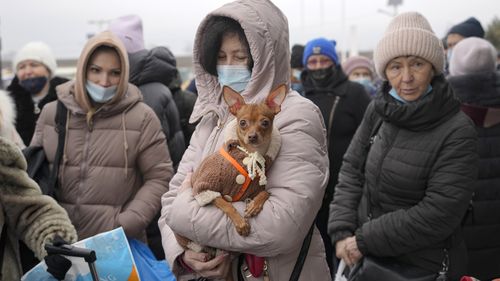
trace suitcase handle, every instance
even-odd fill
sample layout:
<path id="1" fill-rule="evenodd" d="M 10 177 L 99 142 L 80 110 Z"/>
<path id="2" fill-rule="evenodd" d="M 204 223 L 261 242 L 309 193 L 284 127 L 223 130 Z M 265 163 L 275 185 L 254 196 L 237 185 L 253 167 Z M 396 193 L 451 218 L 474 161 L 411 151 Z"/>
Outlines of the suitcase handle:
<path id="1" fill-rule="evenodd" d="M 96 260 L 96 255 L 94 250 L 76 247 L 68 244 L 64 244 L 57 246 L 50 244 L 45 244 L 45 249 L 48 255 L 61 255 L 84 258 L 84 260 L 88 263 L 90 271 L 93 281 L 97 281 L 99 280 L 96 268 L 94 263 Z"/>
<path id="2" fill-rule="evenodd" d="M 52 255 L 56 254 L 76 257 L 80 257 L 84 258 L 87 263 L 92 263 L 96 261 L 96 255 L 94 250 L 76 247 L 71 245 L 63 244 L 65 245 L 55 246 L 50 244 L 46 244 L 45 247 L 46 252 L 47 251 L 48 255 Z"/>

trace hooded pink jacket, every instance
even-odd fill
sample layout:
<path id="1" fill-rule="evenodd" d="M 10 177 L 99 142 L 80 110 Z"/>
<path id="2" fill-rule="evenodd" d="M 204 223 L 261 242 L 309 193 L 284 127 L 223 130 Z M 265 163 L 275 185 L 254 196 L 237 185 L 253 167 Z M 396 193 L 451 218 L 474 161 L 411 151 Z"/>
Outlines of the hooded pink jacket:
<path id="1" fill-rule="evenodd" d="M 211 205 L 200 207 L 193 197 L 191 189 L 178 192 L 187 174 L 195 170 L 203 159 L 221 147 L 224 141 L 223 129 L 233 118 L 222 99 L 221 86 L 216 77 L 205 72 L 199 63 L 199 47 L 201 34 L 205 32 L 206 19 L 216 15 L 231 17 L 240 23 L 246 34 L 254 61 L 251 80 L 242 94 L 246 102 L 261 102 L 271 90 L 282 84 L 289 86 L 290 60 L 287 19 L 280 10 L 269 1 L 245 0 L 227 4 L 208 15 L 199 27 L 196 38 L 194 52 L 195 76 L 199 95 L 190 121 L 201 120 L 184 155 L 177 172 L 170 184 L 170 190 L 162 198 L 162 215 L 159 221 L 167 260 L 180 280 L 186 279 L 175 260 L 184 251 L 174 238 L 172 230 L 200 244 L 230 251 L 248 253 L 268 258 L 270 280 L 288 280 L 292 271 L 304 239 L 320 207 L 328 178 L 328 162 L 325 127 L 319 109 L 308 100 L 293 91 L 289 91 L 274 122 L 281 135 L 281 149 L 267 175 L 267 189 L 271 195 L 260 214 L 250 219 L 251 233 L 246 237 L 240 236 L 228 218 L 222 211 Z M 300 280 L 331 280 L 320 235 L 315 229 Z M 234 205 L 242 215 L 245 207 L 244 202 L 235 202 Z"/>
<path id="2" fill-rule="evenodd" d="M 63 161 L 60 167 L 59 180 L 60 185 L 57 195 L 58 202 L 66 209 L 81 239 L 122 226 L 129 237 L 145 238 L 145 228 L 160 209 L 161 205 L 160 197 L 168 190 L 168 183 L 173 174 L 172 164 L 159 121 L 152 109 L 143 103 L 140 91 L 134 86 L 128 83 L 128 63 L 127 54 L 123 45 L 115 36 L 108 32 L 103 32 L 88 41 L 79 59 L 76 79 L 59 86 L 57 90 L 58 98 L 68 109 L 67 128 Z M 117 50 L 122 64 L 121 78 L 117 88 L 117 92 L 111 101 L 103 105 L 94 112 L 85 88 L 85 71 L 88 60 L 95 49 L 102 45 L 111 46 Z M 43 146 L 50 163 L 54 159 L 59 135 L 55 131 L 56 101 L 44 107 L 37 124 L 31 146 Z"/>

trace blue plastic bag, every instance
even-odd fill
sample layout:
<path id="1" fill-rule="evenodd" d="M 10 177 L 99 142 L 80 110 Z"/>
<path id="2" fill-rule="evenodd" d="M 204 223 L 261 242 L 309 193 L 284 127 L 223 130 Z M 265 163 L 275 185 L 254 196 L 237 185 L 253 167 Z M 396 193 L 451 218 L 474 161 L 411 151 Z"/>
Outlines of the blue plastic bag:
<path id="1" fill-rule="evenodd" d="M 156 281 L 175 281 L 176 279 L 165 260 L 157 260 L 152 252 L 147 245 L 137 240 L 133 239 L 129 239 L 129 243 L 132 254 L 134 258 L 137 269 L 141 280 Z"/>

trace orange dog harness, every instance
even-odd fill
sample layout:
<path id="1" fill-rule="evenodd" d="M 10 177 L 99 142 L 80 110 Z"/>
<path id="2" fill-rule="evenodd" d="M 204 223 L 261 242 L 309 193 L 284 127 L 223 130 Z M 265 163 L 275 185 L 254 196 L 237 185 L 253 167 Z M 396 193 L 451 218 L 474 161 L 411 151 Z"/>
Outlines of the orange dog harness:
<path id="1" fill-rule="evenodd" d="M 244 176 L 245 180 L 237 194 L 232 197 L 232 201 L 239 201 L 245 192 L 248 188 L 251 182 L 251 178 L 249 176 L 247 172 L 224 148 L 221 148 L 219 151 L 222 156 L 232 164 L 232 166 L 236 168 L 240 173 L 240 174 Z"/>

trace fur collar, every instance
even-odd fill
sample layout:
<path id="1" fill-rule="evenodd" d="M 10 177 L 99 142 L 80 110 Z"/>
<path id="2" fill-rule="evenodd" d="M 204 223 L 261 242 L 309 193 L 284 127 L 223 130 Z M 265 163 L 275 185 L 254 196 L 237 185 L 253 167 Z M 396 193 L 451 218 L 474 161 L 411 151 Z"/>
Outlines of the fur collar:
<path id="1" fill-rule="evenodd" d="M 21 148 L 25 147 L 23 142 L 16 130 L 15 126 L 16 114 L 16 109 L 15 105 L 13 101 L 7 92 L 0 90 L 0 116 L 1 114 L 0 123 L 1 121 L 0 128 L 0 137 L 4 137 L 13 142 Z"/>
<path id="2" fill-rule="evenodd" d="M 281 136 L 278 129 L 274 126 L 273 129 L 271 142 L 268 150 L 266 154 L 268 156 L 273 160 L 274 160 L 279 152 L 281 145 Z M 239 139 L 238 138 L 236 134 L 237 119 L 235 117 L 233 120 L 229 122 L 224 131 L 224 141 L 227 142 L 231 140 Z"/>
<path id="3" fill-rule="evenodd" d="M 2 115 L 2 125 L 7 124 L 14 124 L 15 122 L 16 115 L 15 108 L 13 101 L 6 91 L 1 91 L 0 89 L 0 112 Z"/>

